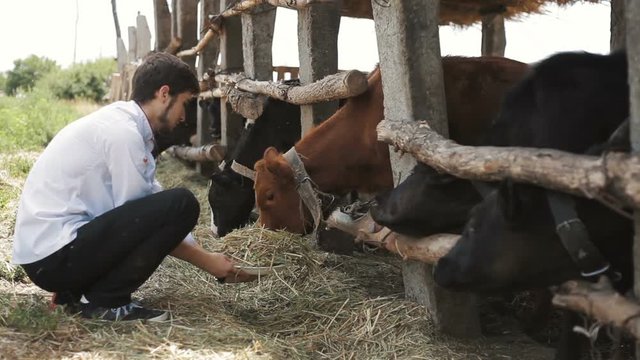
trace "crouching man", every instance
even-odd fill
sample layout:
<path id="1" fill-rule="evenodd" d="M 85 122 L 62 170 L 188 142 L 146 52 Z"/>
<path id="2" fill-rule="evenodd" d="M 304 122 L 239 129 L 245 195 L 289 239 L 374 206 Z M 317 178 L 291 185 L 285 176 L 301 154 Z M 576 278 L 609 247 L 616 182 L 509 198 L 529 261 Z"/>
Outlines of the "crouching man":
<path id="1" fill-rule="evenodd" d="M 190 234 L 199 216 L 199 203 L 191 192 L 185 189 L 162 190 L 155 178 L 156 165 L 152 153 L 154 146 L 154 134 L 170 131 L 185 119 L 185 105 L 199 90 L 197 79 L 186 63 L 167 53 L 156 53 L 148 56 L 135 72 L 133 79 L 131 101 L 113 103 L 66 126 L 53 139 L 35 163 L 24 185 L 17 216 L 14 237 L 13 262 L 22 266 L 31 280 L 43 289 L 54 293 L 54 303 L 72 308 L 84 317 L 108 320 L 166 320 L 170 314 L 166 311 L 145 308 L 130 295 L 147 280 L 169 254 L 192 264 L 227 282 L 250 281 L 256 278 L 234 268 L 234 263 L 222 254 L 208 252 L 196 243 Z"/>

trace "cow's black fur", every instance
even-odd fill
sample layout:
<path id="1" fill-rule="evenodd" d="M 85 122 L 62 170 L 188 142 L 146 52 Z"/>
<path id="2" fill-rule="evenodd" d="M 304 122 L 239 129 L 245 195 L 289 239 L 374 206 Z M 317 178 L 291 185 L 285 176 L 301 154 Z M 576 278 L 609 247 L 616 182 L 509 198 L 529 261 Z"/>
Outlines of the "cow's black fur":
<path id="1" fill-rule="evenodd" d="M 235 229 L 247 224 L 250 220 L 251 211 L 255 203 L 255 193 L 253 189 L 253 181 L 236 173 L 230 168 L 233 160 L 253 170 L 255 162 L 261 158 L 266 148 L 273 145 L 280 151 L 288 151 L 300 137 L 301 131 L 299 106 L 273 99 L 269 99 L 262 115 L 256 120 L 255 124 L 244 129 L 234 151 L 225 160 L 225 166 L 223 170 L 215 172 L 211 177 L 211 186 L 209 190 L 208 197 L 218 235 L 223 236 Z"/>
<path id="2" fill-rule="evenodd" d="M 556 55 L 538 64 L 532 73 L 508 95 L 499 116 L 488 137 L 489 144 L 497 146 L 519 146 L 557 149 L 575 153 L 596 153 L 608 147 L 603 145 L 611 134 L 628 117 L 629 107 L 626 53 L 619 52 L 606 56 L 583 53 L 565 53 Z M 471 291 L 511 290 L 553 285 L 571 279 L 580 278 L 579 271 L 560 242 L 546 197 L 546 189 L 507 181 L 473 209 L 462 236 L 453 249 L 437 263 L 434 273 L 435 282 L 447 288 Z M 631 221 L 597 202 L 580 197 L 574 197 L 576 211 L 586 227 L 590 238 L 616 270 L 622 272 L 622 280 L 615 285 L 619 291 L 626 291 L 632 283 L 633 277 L 631 261 L 633 229 Z M 557 356 L 564 359 L 577 358 L 578 350 L 563 346 Z"/>

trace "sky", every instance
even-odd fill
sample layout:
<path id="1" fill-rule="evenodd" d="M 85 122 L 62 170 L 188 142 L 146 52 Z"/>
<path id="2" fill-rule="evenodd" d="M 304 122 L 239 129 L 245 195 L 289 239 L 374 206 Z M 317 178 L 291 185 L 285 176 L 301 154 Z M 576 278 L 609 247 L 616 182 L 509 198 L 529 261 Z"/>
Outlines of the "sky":
<path id="1" fill-rule="evenodd" d="M 116 57 L 116 36 L 110 0 L 0 0 L 3 5 L 0 14 L 0 32 L 3 44 L 0 54 L 0 71 L 12 70 L 15 59 L 21 59 L 33 54 L 55 60 L 62 68 L 74 63 L 74 44 L 76 51 L 75 62 L 84 62 L 102 57 Z M 609 52 L 609 36 L 610 8 L 608 1 L 600 4 L 580 4 L 567 7 L 547 6 L 544 15 L 529 15 L 506 23 L 507 44 L 505 56 L 517 60 L 530 63 L 541 60 L 556 52 L 577 50 L 601 53 Z M 372 20 L 343 18 L 341 23 L 338 43 L 339 49 L 339 68 L 370 71 L 378 61 L 374 24 Z M 273 65 L 298 66 L 296 11 L 278 8 L 273 46 Z M 481 30 L 480 25 L 463 28 L 447 26 L 440 28 L 442 55 L 480 56 Z M 117 10 L 124 43 L 128 44 L 128 26 L 135 26 L 138 12 L 146 16 L 152 36 L 155 30 L 153 19 L 153 0 L 117 0 Z"/>

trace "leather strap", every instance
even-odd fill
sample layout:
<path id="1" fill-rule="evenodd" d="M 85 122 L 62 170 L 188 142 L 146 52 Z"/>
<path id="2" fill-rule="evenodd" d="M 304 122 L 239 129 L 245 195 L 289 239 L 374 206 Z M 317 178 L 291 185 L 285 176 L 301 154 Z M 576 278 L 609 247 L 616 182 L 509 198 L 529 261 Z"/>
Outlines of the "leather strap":
<path id="1" fill-rule="evenodd" d="M 233 160 L 231 165 L 231 169 L 235 172 L 245 177 L 254 181 L 255 181 L 256 172 L 253 170 Z"/>
<path id="2" fill-rule="evenodd" d="M 297 151 L 293 147 L 283 155 L 286 160 L 292 168 L 297 186 L 297 190 L 304 204 L 310 212 L 314 221 L 314 234 L 322 221 L 322 208 L 321 201 L 318 197 L 316 191 L 314 190 L 312 182 Z"/>
<path id="3" fill-rule="evenodd" d="M 610 267 L 609 263 L 591 241 L 585 225 L 579 218 L 575 210 L 575 203 L 572 197 L 566 194 L 552 191 L 546 191 L 547 199 L 556 224 L 556 231 L 563 245 L 568 252 L 574 262 L 580 270 L 583 277 L 590 277 L 602 274 L 608 271 Z"/>

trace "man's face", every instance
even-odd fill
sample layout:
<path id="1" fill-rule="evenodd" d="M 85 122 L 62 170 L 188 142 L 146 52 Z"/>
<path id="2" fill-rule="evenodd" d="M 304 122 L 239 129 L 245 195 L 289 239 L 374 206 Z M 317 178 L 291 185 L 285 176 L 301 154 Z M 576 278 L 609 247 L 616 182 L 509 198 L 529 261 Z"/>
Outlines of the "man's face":
<path id="1" fill-rule="evenodd" d="M 193 95 L 187 91 L 174 96 L 170 96 L 158 120 L 159 130 L 157 131 L 166 133 L 172 131 L 177 125 L 185 120 L 186 114 L 186 104 L 193 99 Z"/>

